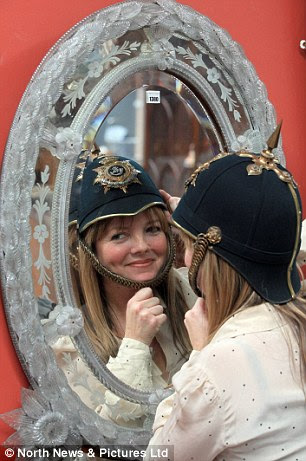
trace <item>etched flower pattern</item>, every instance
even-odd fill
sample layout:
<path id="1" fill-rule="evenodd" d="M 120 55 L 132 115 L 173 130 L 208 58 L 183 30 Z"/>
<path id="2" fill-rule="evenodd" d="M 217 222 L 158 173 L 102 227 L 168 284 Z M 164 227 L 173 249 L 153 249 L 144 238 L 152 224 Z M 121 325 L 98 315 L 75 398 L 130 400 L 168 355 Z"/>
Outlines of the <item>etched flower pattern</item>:
<path id="1" fill-rule="evenodd" d="M 124 41 L 124 43 L 120 46 L 113 43 L 111 47 L 105 55 L 105 48 L 99 49 L 98 58 L 96 58 L 87 64 L 87 72 L 84 78 L 71 82 L 63 92 L 65 96 L 64 96 L 63 100 L 67 103 L 64 107 L 61 113 L 63 118 L 64 117 L 71 114 L 71 110 L 75 109 L 78 100 L 82 100 L 86 96 L 84 87 L 89 78 L 99 78 L 107 68 L 111 65 L 115 66 L 123 59 L 119 56 L 129 56 L 140 48 L 141 44 L 140 42 L 134 42 Z"/>
<path id="2" fill-rule="evenodd" d="M 101 74 L 103 70 L 103 64 L 102 66 L 100 62 L 95 61 L 88 64 L 88 77 L 93 78 L 98 78 Z"/>
<path id="3" fill-rule="evenodd" d="M 214 85 L 218 86 L 221 93 L 219 97 L 228 106 L 228 111 L 233 113 L 235 121 L 240 122 L 241 118 L 241 114 L 237 108 L 239 105 L 237 101 L 233 98 L 232 93 L 232 88 L 230 88 L 221 82 L 222 73 L 215 67 L 209 68 L 205 62 L 202 54 L 198 53 L 194 53 L 189 47 L 186 50 L 183 46 L 176 47 L 176 52 L 180 55 L 186 60 L 191 62 L 192 66 L 196 69 L 198 68 L 202 68 L 206 70 L 206 77 L 209 82 Z"/>
<path id="4" fill-rule="evenodd" d="M 212 68 L 207 69 L 207 80 L 212 83 L 217 83 L 221 76 L 220 72 L 214 67 Z"/>
<path id="5" fill-rule="evenodd" d="M 232 151 L 236 152 L 242 150 L 244 150 L 255 153 L 259 153 L 266 148 L 266 144 L 263 140 L 262 136 L 258 129 L 252 130 L 254 129 L 249 129 L 244 132 L 243 135 L 238 136 L 237 139 L 232 142 L 231 147 Z"/>
<path id="6" fill-rule="evenodd" d="M 51 278 L 49 272 L 51 264 L 51 260 L 47 258 L 44 249 L 44 244 L 49 235 L 48 227 L 45 223 L 46 215 L 50 210 L 48 199 L 50 192 L 50 187 L 47 185 L 50 175 L 49 165 L 46 165 L 44 170 L 40 174 L 42 184 L 36 183 L 32 193 L 37 194 L 37 198 L 33 205 L 33 209 L 37 212 L 38 223 L 34 228 L 33 237 L 39 244 L 38 258 L 34 262 L 34 266 L 39 272 L 38 284 L 41 286 L 41 292 L 40 296 L 46 299 L 49 299 L 50 291 L 49 287 Z"/>
<path id="7" fill-rule="evenodd" d="M 34 239 L 39 240 L 37 241 L 41 244 L 43 244 L 48 237 L 49 237 L 49 233 L 45 224 L 41 224 L 35 226 L 33 235 Z"/>

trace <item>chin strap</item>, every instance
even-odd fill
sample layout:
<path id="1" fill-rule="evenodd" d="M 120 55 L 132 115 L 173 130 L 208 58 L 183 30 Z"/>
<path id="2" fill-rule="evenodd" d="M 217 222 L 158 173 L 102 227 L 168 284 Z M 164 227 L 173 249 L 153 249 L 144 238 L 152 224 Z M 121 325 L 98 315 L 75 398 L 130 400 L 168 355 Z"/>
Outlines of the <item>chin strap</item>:
<path id="1" fill-rule="evenodd" d="M 221 240 L 221 232 L 220 228 L 214 226 L 209 228 L 206 234 L 202 233 L 198 234 L 197 238 L 194 244 L 194 250 L 191 264 L 189 270 L 188 274 L 189 280 L 190 285 L 194 292 L 198 297 L 204 297 L 202 293 L 199 289 L 197 284 L 198 272 L 201 264 L 204 259 L 206 253 L 209 245 L 213 245 L 219 243 Z"/>
<path id="2" fill-rule="evenodd" d="M 79 271 L 79 261 L 77 256 L 71 251 L 69 253 L 69 260 L 72 267 L 77 271 Z"/>
<path id="3" fill-rule="evenodd" d="M 134 281 L 119 275 L 111 271 L 101 264 L 101 263 L 91 248 L 87 245 L 83 239 L 79 235 L 79 245 L 90 260 L 95 270 L 101 275 L 110 279 L 116 283 L 128 287 L 139 289 L 146 287 L 155 287 L 161 284 L 166 278 L 173 264 L 175 256 L 175 246 L 173 236 L 170 231 L 167 235 L 168 242 L 169 252 L 166 263 L 157 276 L 153 279 L 147 281 L 141 282 Z"/>

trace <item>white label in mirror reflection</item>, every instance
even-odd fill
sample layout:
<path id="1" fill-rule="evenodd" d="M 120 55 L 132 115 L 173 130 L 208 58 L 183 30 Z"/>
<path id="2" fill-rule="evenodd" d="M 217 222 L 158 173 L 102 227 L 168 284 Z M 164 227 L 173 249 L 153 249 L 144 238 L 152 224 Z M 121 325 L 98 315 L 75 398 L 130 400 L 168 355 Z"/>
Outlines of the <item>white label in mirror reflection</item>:
<path id="1" fill-rule="evenodd" d="M 151 104 L 159 104 L 160 102 L 160 91 L 149 90 L 147 91 L 146 92 L 146 103 Z"/>

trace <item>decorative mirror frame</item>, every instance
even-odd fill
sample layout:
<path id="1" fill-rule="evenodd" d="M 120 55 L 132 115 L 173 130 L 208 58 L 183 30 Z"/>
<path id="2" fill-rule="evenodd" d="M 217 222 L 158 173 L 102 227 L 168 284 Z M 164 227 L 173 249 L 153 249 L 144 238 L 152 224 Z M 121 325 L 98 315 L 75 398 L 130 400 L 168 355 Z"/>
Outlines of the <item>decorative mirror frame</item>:
<path id="1" fill-rule="evenodd" d="M 142 69 L 158 69 L 175 74 L 189 84 L 206 103 L 217 121 L 224 140 L 224 149 L 240 142 L 245 131 L 253 131 L 262 140 L 266 140 L 276 126 L 274 108 L 267 98 L 266 89 L 240 47 L 226 32 L 210 20 L 188 7 L 171 0 L 128 0 L 93 13 L 69 30 L 50 50 L 34 74 L 19 105 L 6 146 L 2 172 L 0 222 L 2 287 L 7 318 L 12 339 L 24 370 L 34 390 L 23 391 L 23 408 L 7 416 L 6 420 L 18 430 L 6 443 L 33 446 L 51 443 L 43 434 L 44 421 L 53 424 L 55 436 L 52 442 L 56 445 L 83 443 L 102 446 L 106 444 L 135 446 L 147 444 L 157 403 L 166 395 L 163 391 L 151 394 L 133 390 L 114 377 L 92 352 L 82 332 L 76 340 L 79 348 L 102 383 L 118 395 L 147 406 L 148 416 L 143 429 L 126 429 L 104 420 L 86 406 L 70 388 L 63 373 L 57 366 L 53 352 L 46 342 L 38 313 L 37 301 L 34 295 L 32 276 L 32 257 L 30 248 L 31 232 L 29 221 L 32 206 L 31 196 L 35 179 L 35 168 L 40 146 L 53 147 L 56 135 L 49 121 L 60 98 L 66 97 L 65 124 L 75 135 L 84 138 L 94 112 L 113 87 L 123 79 Z M 72 153 L 67 151 L 67 146 L 56 146 L 55 154 L 60 159 L 52 202 L 51 227 L 52 270 L 59 304 L 74 305 L 67 254 L 67 221 L 73 170 L 81 146 L 76 143 Z M 124 61 L 113 55 L 113 65 L 108 73 L 103 74 L 103 64 L 96 84 L 91 87 L 88 95 L 84 90 L 84 84 L 74 87 L 74 76 L 80 71 L 79 64 L 104 42 L 122 37 L 130 31 L 145 31 L 148 39 L 141 47 L 132 42 L 121 49 Z M 191 40 L 199 52 L 171 44 L 172 37 Z M 242 131 L 238 126 L 241 115 L 238 110 L 238 105 L 244 112 L 246 130 Z M 27 415 L 32 423 L 31 427 L 23 425 L 21 415 Z M 204 55 L 214 64 L 210 69 L 202 59 Z M 46 184 L 49 172 L 44 170 L 42 182 Z M 277 154 L 284 164 L 284 156 L 280 147 Z"/>

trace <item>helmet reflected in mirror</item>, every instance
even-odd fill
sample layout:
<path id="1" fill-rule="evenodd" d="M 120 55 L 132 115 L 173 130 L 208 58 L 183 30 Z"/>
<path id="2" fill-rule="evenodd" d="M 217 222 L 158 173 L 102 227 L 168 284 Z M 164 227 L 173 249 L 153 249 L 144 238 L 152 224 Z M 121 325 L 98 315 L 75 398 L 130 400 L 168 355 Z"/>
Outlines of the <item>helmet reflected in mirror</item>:
<path id="1" fill-rule="evenodd" d="M 91 224 L 107 218 L 119 216 L 132 216 L 152 206 L 157 205 L 165 209 L 166 206 L 157 188 L 150 177 L 138 163 L 130 159 L 118 156 L 106 156 L 102 154 L 92 161 L 84 171 L 80 200 L 78 222 L 78 227 L 81 235 Z"/>
<path id="2" fill-rule="evenodd" d="M 144 281 L 136 281 L 114 272 L 102 264 L 96 254 L 95 249 L 86 241 L 87 229 L 106 220 L 120 217 L 125 218 L 134 216 L 156 207 L 166 210 L 166 206 L 160 193 L 150 177 L 140 164 L 125 157 L 101 154 L 88 164 L 83 174 L 78 213 L 78 228 L 80 249 L 86 254 L 95 270 L 101 275 L 108 278 L 121 285 L 138 289 L 148 286 L 153 287 L 160 285 L 166 278 L 172 266 L 175 256 L 175 250 L 173 237 L 168 225 L 165 231 L 168 243 L 168 252 L 163 266 L 154 277 Z"/>

